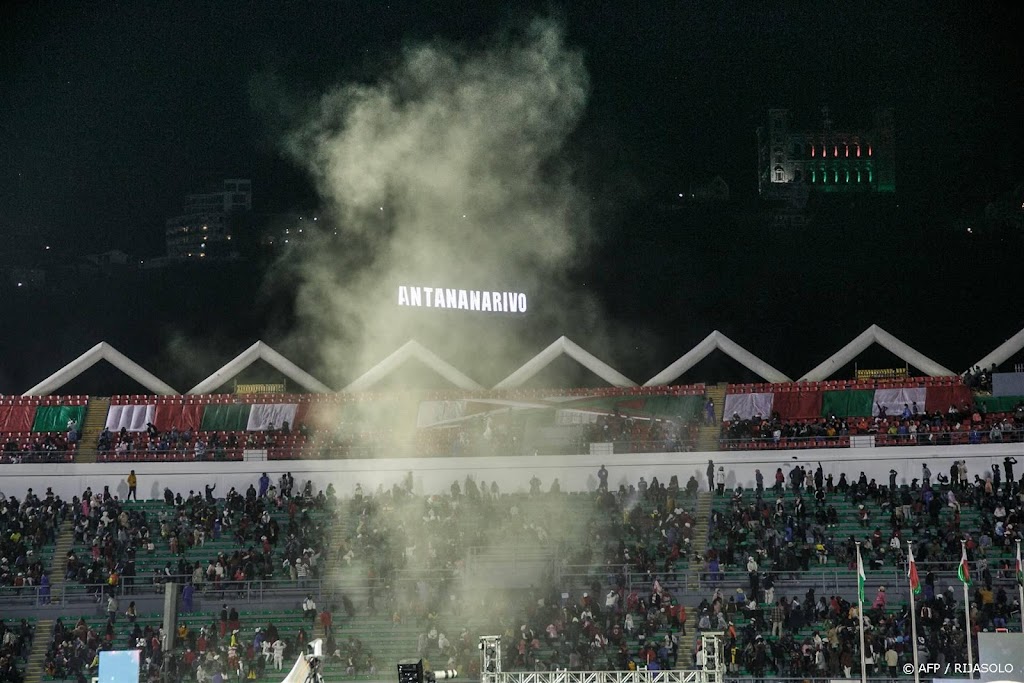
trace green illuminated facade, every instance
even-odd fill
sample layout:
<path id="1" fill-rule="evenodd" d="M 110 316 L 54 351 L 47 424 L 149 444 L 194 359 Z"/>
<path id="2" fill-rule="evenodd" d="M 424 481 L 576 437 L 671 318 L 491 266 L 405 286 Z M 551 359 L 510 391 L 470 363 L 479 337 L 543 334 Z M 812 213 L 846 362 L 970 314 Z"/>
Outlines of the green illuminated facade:
<path id="1" fill-rule="evenodd" d="M 784 198 L 798 189 L 829 193 L 881 193 L 890 194 L 895 192 L 894 131 L 892 110 L 886 109 L 875 110 L 872 127 L 860 130 L 835 130 L 826 107 L 819 129 L 798 129 L 791 124 L 789 111 L 784 109 L 768 110 L 768 126 L 758 128 L 758 165 L 760 194 L 767 198 Z"/>

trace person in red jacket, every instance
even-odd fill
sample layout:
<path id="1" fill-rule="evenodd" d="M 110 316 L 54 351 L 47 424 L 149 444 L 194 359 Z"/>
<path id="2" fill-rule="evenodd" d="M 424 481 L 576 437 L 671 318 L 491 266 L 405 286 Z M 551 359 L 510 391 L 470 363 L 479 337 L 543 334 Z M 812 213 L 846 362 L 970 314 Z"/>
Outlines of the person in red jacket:
<path id="1" fill-rule="evenodd" d="M 330 634 L 333 622 L 332 614 L 326 606 L 320 614 L 320 623 L 323 630 L 323 634 L 325 638 Z"/>

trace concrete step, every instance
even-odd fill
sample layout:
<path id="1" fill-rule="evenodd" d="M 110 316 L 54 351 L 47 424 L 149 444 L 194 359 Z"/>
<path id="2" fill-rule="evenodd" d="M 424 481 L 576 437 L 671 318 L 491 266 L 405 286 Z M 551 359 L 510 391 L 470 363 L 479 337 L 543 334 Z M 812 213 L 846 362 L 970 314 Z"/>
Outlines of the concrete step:
<path id="1" fill-rule="evenodd" d="M 58 528 L 50 576 L 51 588 L 50 587 L 51 602 L 58 604 L 63 593 L 67 563 L 67 553 L 74 546 L 73 537 L 73 524 L 71 520 L 64 520 Z"/>
<path id="2" fill-rule="evenodd" d="M 111 399 L 102 397 L 90 397 L 80 437 L 79 449 L 74 460 L 78 463 L 88 464 L 97 462 L 96 449 L 99 437 L 105 427 L 107 415 Z"/>
<path id="3" fill-rule="evenodd" d="M 36 621 L 33 641 L 26 667 L 24 683 L 41 683 L 43 674 L 45 657 L 52 635 L 54 621 L 50 619 L 41 619 Z"/>

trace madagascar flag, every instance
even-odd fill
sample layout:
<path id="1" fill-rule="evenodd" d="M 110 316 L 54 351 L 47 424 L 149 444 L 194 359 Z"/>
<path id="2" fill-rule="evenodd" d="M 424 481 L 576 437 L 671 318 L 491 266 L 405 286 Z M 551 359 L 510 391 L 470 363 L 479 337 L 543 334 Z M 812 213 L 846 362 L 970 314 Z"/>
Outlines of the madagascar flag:
<path id="1" fill-rule="evenodd" d="M 921 593 L 921 588 L 916 563 L 911 552 L 913 551 L 908 548 L 908 573 L 910 588 L 915 595 Z"/>
<path id="2" fill-rule="evenodd" d="M 958 576 L 962 583 L 968 587 L 971 583 L 969 566 L 966 552 L 966 545 L 962 545 L 962 556 L 958 570 Z"/>

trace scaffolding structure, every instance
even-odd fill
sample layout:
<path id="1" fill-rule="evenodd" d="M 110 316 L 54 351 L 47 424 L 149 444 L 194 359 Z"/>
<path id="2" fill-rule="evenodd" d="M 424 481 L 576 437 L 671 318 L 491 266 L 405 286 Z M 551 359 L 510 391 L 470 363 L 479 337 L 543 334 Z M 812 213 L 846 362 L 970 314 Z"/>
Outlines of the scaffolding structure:
<path id="1" fill-rule="evenodd" d="M 724 683 L 724 662 L 721 655 L 721 632 L 706 632 L 701 634 L 700 667 L 692 670 L 673 669 L 657 670 L 638 669 L 633 671 L 530 671 L 502 672 L 501 667 L 501 636 L 483 636 L 478 640 L 481 654 L 481 683 Z"/>

